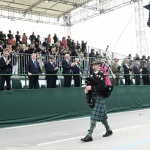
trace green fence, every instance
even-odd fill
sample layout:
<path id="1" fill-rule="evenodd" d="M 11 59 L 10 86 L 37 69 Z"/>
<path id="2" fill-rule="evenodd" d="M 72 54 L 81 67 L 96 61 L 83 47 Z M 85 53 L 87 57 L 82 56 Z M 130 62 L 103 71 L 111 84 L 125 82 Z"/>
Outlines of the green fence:
<path id="1" fill-rule="evenodd" d="M 30 90 L 24 89 L 20 90 L 0 91 L 0 127 L 12 126 L 17 125 L 49 121 L 78 117 L 89 116 L 90 114 L 90 109 L 87 105 L 84 92 L 84 88 L 58 88 L 56 89 L 44 89 Z M 114 88 L 112 95 L 106 100 L 107 108 L 108 112 L 115 112 L 131 110 L 137 109 L 146 108 L 150 107 L 150 103 L 149 96 L 150 86 L 119 86 Z"/>

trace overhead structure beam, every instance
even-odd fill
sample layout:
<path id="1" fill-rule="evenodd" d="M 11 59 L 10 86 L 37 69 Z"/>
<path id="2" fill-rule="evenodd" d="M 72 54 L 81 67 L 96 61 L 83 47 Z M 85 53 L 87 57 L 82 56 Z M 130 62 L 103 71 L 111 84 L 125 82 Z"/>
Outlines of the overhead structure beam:
<path id="1" fill-rule="evenodd" d="M 40 0 L 38 1 L 32 5 L 27 9 L 25 10 L 23 14 L 24 16 L 35 7 L 42 3 L 44 0 Z"/>
<path id="2" fill-rule="evenodd" d="M 120 8 L 131 4 L 137 1 L 133 0 L 93 0 L 93 1 L 82 7 L 84 7 L 84 8 L 78 11 L 71 14 L 70 17 L 70 21 L 71 25 L 73 25 L 80 22 L 87 20 L 100 15 L 107 13 Z"/>
<path id="3" fill-rule="evenodd" d="M 150 55 L 149 54 L 149 53 L 146 47 L 146 43 L 145 30 L 144 14 L 143 5 L 143 0 L 137 0 L 137 3 L 134 4 L 135 10 L 135 18 L 136 34 L 137 49 L 137 53 L 141 56 L 145 55 L 146 56 Z"/>

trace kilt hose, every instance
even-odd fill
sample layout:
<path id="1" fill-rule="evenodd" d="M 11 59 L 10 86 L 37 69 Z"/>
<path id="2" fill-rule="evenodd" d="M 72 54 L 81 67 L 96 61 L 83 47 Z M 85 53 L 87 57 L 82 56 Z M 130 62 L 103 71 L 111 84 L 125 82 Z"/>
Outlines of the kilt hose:
<path id="1" fill-rule="evenodd" d="M 95 100 L 95 105 L 93 109 L 92 107 L 91 114 L 91 119 L 95 121 L 100 122 L 106 120 L 108 118 L 107 115 L 106 108 L 105 99 L 101 98 L 103 97 L 97 96 L 92 98 Z"/>

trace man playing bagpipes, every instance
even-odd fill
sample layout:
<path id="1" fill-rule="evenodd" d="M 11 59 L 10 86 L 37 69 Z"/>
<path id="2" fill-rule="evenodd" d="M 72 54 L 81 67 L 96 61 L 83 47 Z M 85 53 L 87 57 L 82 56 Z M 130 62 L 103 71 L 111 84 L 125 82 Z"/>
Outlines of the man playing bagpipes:
<path id="1" fill-rule="evenodd" d="M 88 133 L 85 137 L 81 139 L 81 141 L 86 142 L 94 141 L 93 140 L 92 135 L 95 125 L 96 127 L 96 122 L 102 122 L 106 129 L 106 133 L 102 136 L 105 137 L 109 136 L 113 133 L 108 123 L 107 118 L 108 118 L 107 115 L 105 101 L 103 94 L 103 90 L 107 89 L 106 88 L 106 82 L 104 73 L 101 70 L 100 72 L 100 68 L 101 62 L 100 62 L 97 60 L 96 60 L 92 62 L 92 67 L 94 72 L 92 76 L 87 78 L 87 84 L 85 88 L 85 92 L 87 96 L 87 103 L 88 101 L 90 108 L 91 106 L 91 117 L 90 128 Z"/>

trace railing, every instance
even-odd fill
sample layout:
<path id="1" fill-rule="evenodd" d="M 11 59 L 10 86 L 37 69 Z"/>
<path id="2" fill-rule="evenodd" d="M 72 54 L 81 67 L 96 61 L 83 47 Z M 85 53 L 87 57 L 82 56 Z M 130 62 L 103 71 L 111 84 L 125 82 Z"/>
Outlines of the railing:
<path id="1" fill-rule="evenodd" d="M 21 89 L 28 89 L 29 87 L 29 83 L 28 74 L 23 74 L 25 75 L 19 74 L 18 73 L 19 78 L 17 77 L 18 78 L 14 78 L 16 77 L 11 75 L 11 88 L 14 89 L 15 89 L 13 83 L 13 82 L 17 80 L 18 82 L 19 80 L 20 88 Z M 130 75 L 128 74 L 126 75 L 130 76 L 131 80 L 131 85 L 136 85 L 136 76 L 140 76 L 140 85 L 144 85 L 143 76 L 147 76 L 148 78 L 147 80 L 148 84 L 147 84 L 148 86 L 150 82 L 149 81 L 149 76 L 150 74 L 139 74 L 141 75 L 134 74 Z M 45 78 L 45 76 L 51 75 L 50 74 L 46 74 L 44 75 L 40 75 L 38 82 L 39 86 L 39 88 L 47 88 L 47 82 Z M 56 74 L 58 75 L 58 79 L 56 81 L 56 87 L 59 88 L 64 87 L 63 82 L 64 84 L 64 76 L 67 74 L 63 75 L 65 74 L 58 74 L 60 75 Z M 82 76 L 82 80 L 81 80 L 79 88 L 80 87 L 85 87 L 86 85 L 86 77 L 90 75 L 89 74 L 83 75 L 78 74 L 81 76 Z M 121 85 L 125 85 L 125 80 L 124 75 L 126 74 L 119 74 L 120 84 L 119 82 L 120 87 Z M 75 82 L 73 76 L 78 75 L 76 74 L 71 74 L 72 78 L 71 83 L 71 87 L 75 87 Z M 110 73 L 109 75 L 108 75 L 113 85 L 114 79 Z M 0 76 L 5 75 L 9 75 L 7 74 L 0 74 Z M 5 82 L 5 89 L 7 85 L 6 84 Z M 36 73 L 35 75 L 37 75 Z"/>

